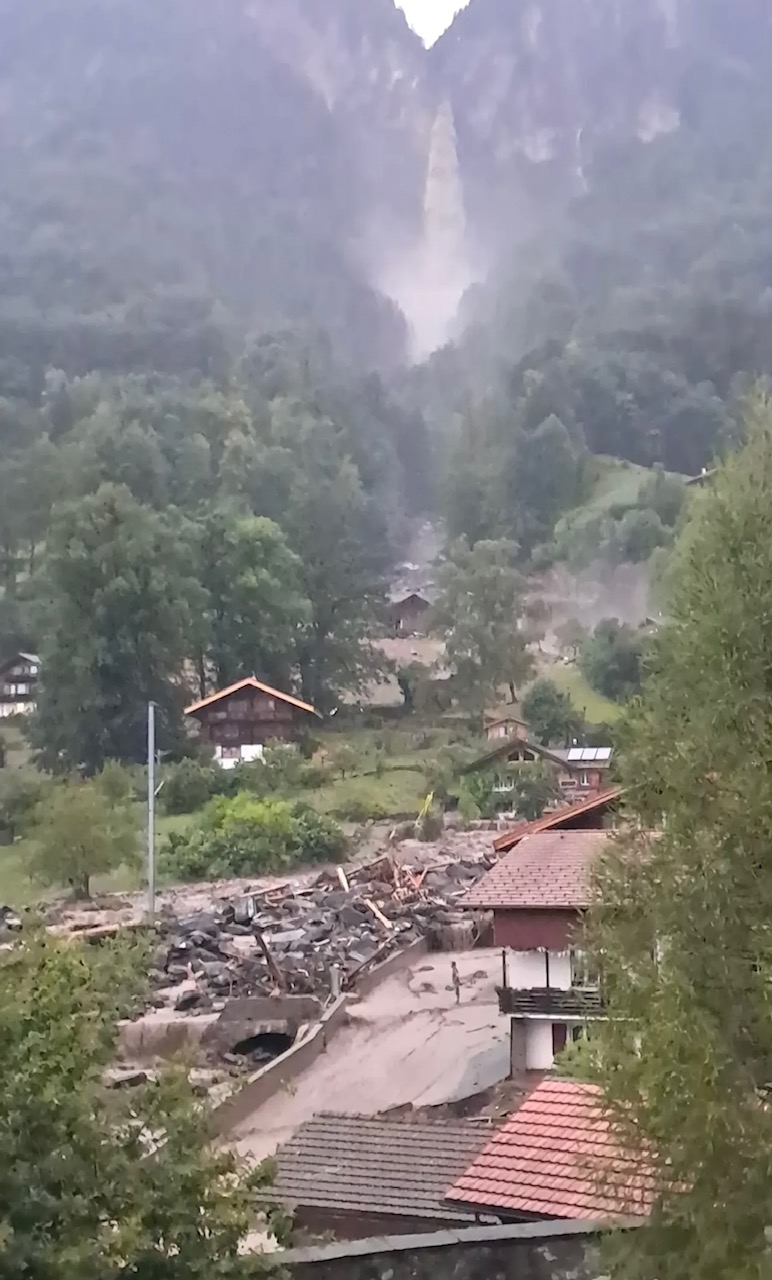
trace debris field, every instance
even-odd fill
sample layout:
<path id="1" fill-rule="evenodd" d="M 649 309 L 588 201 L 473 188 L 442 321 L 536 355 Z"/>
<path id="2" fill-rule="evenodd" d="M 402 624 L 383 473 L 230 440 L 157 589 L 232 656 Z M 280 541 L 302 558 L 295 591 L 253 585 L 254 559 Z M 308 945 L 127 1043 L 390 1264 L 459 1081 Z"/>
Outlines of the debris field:
<path id="1" fill-rule="evenodd" d="M 154 1007 L 205 1013 L 222 1007 L 223 1001 L 251 996 L 314 995 L 323 1002 L 345 990 L 354 989 L 360 976 L 398 950 L 423 937 L 436 949 L 476 945 L 485 924 L 460 906 L 461 899 L 493 863 L 492 857 L 419 868 L 401 865 L 388 856 L 354 870 L 323 871 L 308 887 L 280 886 L 221 904 L 218 908 L 179 918 L 165 912 L 158 921 L 162 941 L 151 974 Z"/>

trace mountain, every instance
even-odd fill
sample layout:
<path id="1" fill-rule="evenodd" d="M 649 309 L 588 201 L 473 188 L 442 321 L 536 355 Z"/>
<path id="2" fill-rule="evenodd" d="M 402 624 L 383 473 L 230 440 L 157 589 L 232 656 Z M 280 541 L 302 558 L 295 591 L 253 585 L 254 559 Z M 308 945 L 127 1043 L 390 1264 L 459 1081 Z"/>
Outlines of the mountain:
<path id="1" fill-rule="evenodd" d="M 101 360 L 129 368 L 147 359 L 146 350 L 129 350 L 124 339 L 137 318 L 158 336 L 167 324 L 198 329 L 164 358 L 170 366 L 197 358 L 193 350 L 216 302 L 238 328 L 289 323 L 325 326 L 344 355 L 364 365 L 393 362 L 404 357 L 404 323 L 396 308 L 373 288 L 364 258 L 379 236 L 414 229 L 420 208 L 420 110 L 415 107 L 421 46 L 388 0 L 374 0 L 363 24 L 362 7 L 345 0 L 323 6 L 304 0 L 141 0 L 71 0 L 65 11 L 55 0 L 1 0 L 0 14 L 4 35 L 0 52 L 0 229 L 3 246 L 0 321 L 6 354 L 85 372 L 84 331 L 102 349 Z"/>
<path id="2" fill-rule="evenodd" d="M 611 150 L 637 143 L 649 144 L 683 128 L 708 135 L 713 128 L 723 132 L 738 119 L 757 89 L 766 86 L 772 59 L 772 13 L 762 0 L 567 0 L 473 0 L 429 53 L 433 78 L 453 106 L 471 228 L 478 239 L 504 247 L 512 232 L 530 231 L 567 200 L 592 188 L 594 166 Z"/>

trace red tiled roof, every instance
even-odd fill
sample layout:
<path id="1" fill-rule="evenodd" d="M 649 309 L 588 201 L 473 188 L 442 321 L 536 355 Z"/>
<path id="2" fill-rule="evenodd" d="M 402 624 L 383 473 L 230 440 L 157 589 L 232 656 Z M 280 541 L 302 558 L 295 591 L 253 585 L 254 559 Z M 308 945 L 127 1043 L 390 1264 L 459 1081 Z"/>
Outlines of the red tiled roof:
<path id="1" fill-rule="evenodd" d="M 609 832 L 604 830 L 574 831 L 546 832 L 530 835 L 515 849 L 503 858 L 463 898 L 463 906 L 487 909 L 584 909 L 590 906 L 590 872 L 595 861 L 609 840 Z"/>
<path id="2" fill-rule="evenodd" d="M 272 687 L 258 680 L 253 676 L 244 679 L 192 704 L 185 708 L 185 714 L 189 715 L 197 713 L 205 708 L 246 688 L 254 688 L 274 698 L 278 699 L 312 715 L 320 716 L 314 707 Z"/>
<path id="3" fill-rule="evenodd" d="M 521 824 L 494 840 L 494 848 L 496 852 L 509 852 L 527 836 L 546 831 L 558 829 L 585 815 L 608 808 L 622 796 L 622 787 L 614 786 L 559 810 L 544 815 L 534 822 Z"/>
<path id="4" fill-rule="evenodd" d="M 647 1217 L 652 1205 L 652 1180 L 644 1159 L 624 1152 L 614 1138 L 600 1102 L 601 1092 L 596 1086 L 568 1080 L 547 1079 L 526 1100 L 518 1111 L 498 1130 L 477 1158 L 445 1193 L 449 1202 L 495 1213 L 579 1220 L 607 1220 L 612 1217 Z"/>

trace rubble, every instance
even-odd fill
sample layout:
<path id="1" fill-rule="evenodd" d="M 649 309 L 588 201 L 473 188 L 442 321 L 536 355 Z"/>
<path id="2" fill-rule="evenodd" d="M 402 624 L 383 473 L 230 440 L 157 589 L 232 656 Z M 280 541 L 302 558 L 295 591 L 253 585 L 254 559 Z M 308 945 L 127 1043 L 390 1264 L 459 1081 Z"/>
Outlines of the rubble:
<path id="1" fill-rule="evenodd" d="M 362 974 L 394 952 L 425 936 L 437 947 L 444 939 L 472 941 L 474 929 L 459 902 L 491 864 L 485 857 L 414 868 L 387 857 L 344 873 L 341 868 L 320 873 L 309 885 L 278 885 L 220 904 L 217 910 L 199 911 L 179 919 L 167 912 L 160 920 L 162 947 L 151 976 L 156 1008 L 165 994 L 177 1012 L 208 1013 L 225 1000 L 255 996 L 311 995 L 327 1002 L 336 991 L 353 989 Z"/>

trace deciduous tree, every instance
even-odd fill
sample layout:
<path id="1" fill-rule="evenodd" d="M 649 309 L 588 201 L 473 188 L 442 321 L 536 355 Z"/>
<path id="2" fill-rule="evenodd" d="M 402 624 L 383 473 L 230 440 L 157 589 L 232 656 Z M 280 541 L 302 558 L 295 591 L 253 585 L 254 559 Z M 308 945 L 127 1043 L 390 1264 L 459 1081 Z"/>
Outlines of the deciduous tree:
<path id="1" fill-rule="evenodd" d="M 156 702 L 159 747 L 170 747 L 179 732 L 179 710 L 184 701 L 183 666 L 193 647 L 192 639 L 205 605 L 189 546 L 167 518 L 139 504 L 123 486 L 105 485 L 77 504 L 65 505 L 53 521 L 38 585 L 42 677 L 32 736 L 44 766 L 58 773 L 81 769 L 88 773 L 99 772 L 106 760 L 141 761 L 145 756 L 147 702 Z"/>
<path id="2" fill-rule="evenodd" d="M 529 689 L 522 702 L 522 714 L 534 739 L 543 745 L 566 745 L 574 735 L 580 733 L 583 726 L 583 717 L 574 707 L 569 694 L 559 689 L 554 682 L 546 678 L 540 678 Z"/>
<path id="3" fill-rule="evenodd" d="M 204 648 L 199 658 L 201 697 L 206 696 L 207 668 L 212 667 L 219 688 L 252 674 L 283 688 L 289 688 L 301 632 L 309 620 L 310 606 L 301 589 L 302 564 L 289 547 L 281 529 L 269 519 L 239 515 L 226 507 L 212 510 L 199 524 L 197 530 L 200 553 L 200 582 L 206 594 Z"/>
<path id="4" fill-rule="evenodd" d="M 126 950 L 96 949 L 29 936 L 0 962 L 0 1069 L 3 1085 L 0 1107 L 0 1272 L 5 1276 L 46 1277 L 50 1280 L 173 1280 L 177 1277 L 229 1280 L 267 1274 L 274 1266 L 266 1255 L 244 1253 L 242 1247 L 248 1232 L 266 1223 L 255 1197 L 267 1182 L 264 1171 L 248 1176 L 228 1148 L 212 1144 L 211 1116 L 179 1072 L 164 1073 L 154 1082 L 130 1091 L 107 1091 L 101 1077 L 113 1060 L 118 1017 L 125 1016 L 136 985 L 135 965 Z"/>
<path id="5" fill-rule="evenodd" d="M 88 898 L 91 877 L 137 864 L 139 860 L 139 824 L 129 795 L 115 771 L 108 766 L 100 777 L 87 781 L 63 781 L 47 789 L 33 811 L 28 826 L 33 848 L 28 866 L 33 878 L 47 886 L 69 885 L 75 897 Z"/>
<path id="6" fill-rule="evenodd" d="M 521 598 L 521 577 L 515 566 L 516 546 L 508 541 L 479 541 L 472 547 L 465 537 L 451 545 L 437 575 L 439 597 L 432 611 L 432 627 L 443 636 L 448 663 L 454 673 L 458 690 L 472 712 L 481 718 L 489 701 L 494 698 L 500 684 L 514 682 L 516 661 L 522 661 L 523 649 L 514 643 Z"/>

